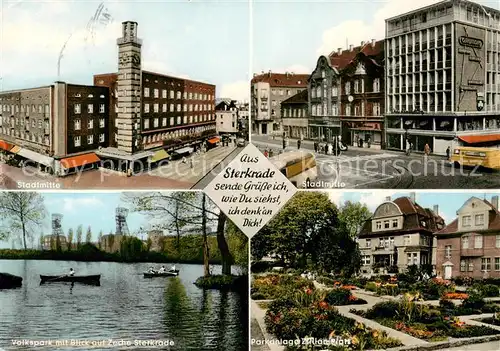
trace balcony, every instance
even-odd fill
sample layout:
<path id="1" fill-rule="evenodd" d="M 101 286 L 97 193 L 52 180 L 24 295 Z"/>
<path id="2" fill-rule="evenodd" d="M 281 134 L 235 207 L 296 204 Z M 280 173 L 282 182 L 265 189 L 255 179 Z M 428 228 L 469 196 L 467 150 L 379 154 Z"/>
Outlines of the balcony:
<path id="1" fill-rule="evenodd" d="M 461 252 L 460 253 L 461 257 L 481 257 L 484 255 L 484 251 L 483 248 L 471 248 L 467 249 L 461 248 Z"/>

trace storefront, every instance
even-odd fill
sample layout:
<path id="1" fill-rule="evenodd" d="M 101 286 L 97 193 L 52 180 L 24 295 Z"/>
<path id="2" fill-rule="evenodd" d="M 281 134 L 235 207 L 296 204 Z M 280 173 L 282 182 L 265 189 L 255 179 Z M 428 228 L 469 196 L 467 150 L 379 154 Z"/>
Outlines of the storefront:
<path id="1" fill-rule="evenodd" d="M 98 168 L 100 166 L 101 160 L 95 153 L 87 153 L 85 154 L 77 155 L 61 159 L 55 163 L 56 167 L 56 174 L 59 176 L 64 176 L 70 174 Z"/>

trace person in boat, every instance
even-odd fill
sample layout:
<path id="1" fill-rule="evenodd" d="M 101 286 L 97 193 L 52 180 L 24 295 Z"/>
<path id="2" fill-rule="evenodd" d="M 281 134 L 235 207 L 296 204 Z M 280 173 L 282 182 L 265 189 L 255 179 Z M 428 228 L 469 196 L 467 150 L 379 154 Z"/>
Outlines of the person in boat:
<path id="1" fill-rule="evenodd" d="M 176 267 L 174 264 L 170 269 L 170 271 L 176 271 Z"/>
<path id="2" fill-rule="evenodd" d="M 73 268 L 70 268 L 70 270 L 68 274 L 68 276 L 74 276 L 75 272 L 74 272 Z"/>
<path id="3" fill-rule="evenodd" d="M 152 265 L 149 269 L 148 273 L 154 274 L 155 273 L 156 273 L 153 268 Z"/>
<path id="4" fill-rule="evenodd" d="M 159 269 L 158 273 L 165 273 L 166 271 L 164 266 L 163 266 Z"/>

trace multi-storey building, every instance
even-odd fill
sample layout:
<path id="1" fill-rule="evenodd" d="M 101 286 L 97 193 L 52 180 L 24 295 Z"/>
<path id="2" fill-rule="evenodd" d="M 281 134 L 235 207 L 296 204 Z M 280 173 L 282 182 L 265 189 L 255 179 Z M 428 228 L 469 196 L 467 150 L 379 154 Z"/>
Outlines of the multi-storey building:
<path id="1" fill-rule="evenodd" d="M 218 134 L 236 134 L 239 132 L 238 113 L 238 109 L 235 100 L 225 99 L 221 99 L 217 104 L 215 108 L 216 118 L 216 130 Z"/>
<path id="2" fill-rule="evenodd" d="M 137 38 L 137 23 L 128 21 L 123 23 L 123 36 L 117 40 L 119 51 L 118 73 L 101 74 L 94 76 L 94 84 L 109 87 L 112 110 L 110 120 L 115 122 L 110 128 L 113 142 L 110 147 L 100 150 L 99 154 L 103 157 L 125 161 L 126 169 L 130 168 L 132 163 L 139 165 L 144 160 L 158 159 L 158 154 L 168 158 L 166 151 L 184 151 L 192 150 L 204 142 L 216 142 L 215 115 L 215 86 L 213 85 L 142 70 L 141 65 L 141 51 L 142 41 Z"/>
<path id="3" fill-rule="evenodd" d="M 51 235 L 46 235 L 41 238 L 41 249 L 44 250 L 58 250 L 56 249 L 67 250 L 68 248 L 68 243 L 66 237 L 63 235 L 49 234 Z"/>
<path id="4" fill-rule="evenodd" d="M 473 197 L 467 200 L 457 212 L 457 218 L 444 228 L 436 233 L 437 241 L 437 268 L 445 279 L 461 276 L 466 276 L 476 278 L 500 277 L 500 214 L 498 208 L 498 196 L 493 196 L 490 201 Z"/>
<path id="5" fill-rule="evenodd" d="M 308 121 L 308 90 L 304 90 L 291 97 L 281 103 L 281 113 L 284 132 L 291 138 L 309 138 Z"/>
<path id="6" fill-rule="evenodd" d="M 436 264 L 433 260 L 433 248 L 436 244 L 432 234 L 444 228 L 444 221 L 439 215 L 437 206 L 432 210 L 424 208 L 415 202 L 415 192 L 408 197 L 400 197 L 393 200 L 388 196 L 385 202 L 379 205 L 370 219 L 366 221 L 359 234 L 358 242 L 362 257 L 362 264 L 361 271 L 365 274 L 371 274 L 380 269 L 390 270 L 391 266 L 399 271 L 405 271 L 409 265 L 417 265 Z"/>
<path id="7" fill-rule="evenodd" d="M 281 102 L 307 88 L 307 80 L 309 75 L 289 73 L 274 73 L 270 72 L 254 76 L 251 82 L 252 123 L 252 132 L 256 134 L 269 135 L 282 133 L 281 117 Z"/>
<path id="8" fill-rule="evenodd" d="M 348 50 L 339 49 L 327 56 L 322 56 L 318 59 L 316 67 L 309 80 L 309 109 L 310 117 L 309 124 L 310 138 L 325 141 L 341 135 L 345 143 L 361 146 L 363 141 L 370 141 L 364 145 L 370 144 L 379 148 L 383 146 L 383 142 L 384 82 L 384 42 L 373 40 L 369 42 L 362 42 L 359 47 L 350 46 Z"/>
<path id="9" fill-rule="evenodd" d="M 408 140 L 412 143 L 415 149 L 421 151 L 427 143 L 436 154 L 444 154 L 447 148 L 460 144 L 483 146 L 490 145 L 498 145 L 500 140 L 500 65 L 500 11 L 465 0 L 448 0 L 407 13 L 386 20 L 386 48 L 385 52 L 386 72 L 386 117 L 387 147 L 395 149 L 405 149 Z"/>
<path id="10" fill-rule="evenodd" d="M 100 147 L 106 147 L 109 142 L 108 132 L 109 116 L 109 93 L 107 88 L 93 86 L 75 85 L 62 82 L 57 82 L 49 86 L 0 93 L 0 146 L 3 150 L 4 157 L 12 158 L 27 165 L 36 166 L 59 175 L 64 175 L 78 168 L 92 167 L 100 160 L 93 151 Z"/>

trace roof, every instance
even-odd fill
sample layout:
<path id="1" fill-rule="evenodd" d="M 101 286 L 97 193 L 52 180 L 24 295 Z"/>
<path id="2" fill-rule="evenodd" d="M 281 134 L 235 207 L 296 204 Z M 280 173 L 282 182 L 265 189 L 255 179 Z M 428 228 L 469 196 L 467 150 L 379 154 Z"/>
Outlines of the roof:
<path id="1" fill-rule="evenodd" d="M 286 104 L 307 104 L 308 102 L 308 90 L 306 89 L 298 93 L 285 100 L 281 103 L 281 105 Z"/>
<path id="2" fill-rule="evenodd" d="M 271 87 L 307 87 L 307 81 L 309 77 L 309 74 L 280 73 L 274 73 L 270 72 L 254 76 L 251 82 L 253 84 L 263 82 L 269 83 Z"/>
<path id="3" fill-rule="evenodd" d="M 490 207 L 489 214 L 488 230 L 500 230 L 500 213 L 488 200 L 482 199 L 483 202 Z M 458 233 L 460 232 L 458 228 L 458 217 L 452 221 L 452 222 L 436 233 L 436 235 L 442 235 Z M 469 201 L 470 199 L 466 200 Z"/>
<path id="4" fill-rule="evenodd" d="M 380 40 L 373 43 L 370 41 L 360 46 L 355 47 L 351 50 L 344 50 L 339 54 L 336 50 L 328 55 L 328 58 L 332 66 L 338 69 L 343 69 L 349 65 L 355 58 L 359 53 L 361 53 L 368 57 L 374 57 L 380 55 L 384 50 L 384 40 Z"/>
<path id="5" fill-rule="evenodd" d="M 390 229 L 386 231 L 382 231 L 372 232 L 372 223 L 373 217 L 367 220 L 360 231 L 360 237 L 368 237 L 374 235 L 392 234 L 393 235 L 397 232 L 398 234 L 419 231 L 437 232 L 437 224 L 441 224 L 444 225 L 444 219 L 430 209 L 424 208 L 417 203 L 412 201 L 409 197 L 398 197 L 391 202 L 398 206 L 403 216 L 403 228 L 396 231 L 397 230 Z M 424 222 L 425 226 L 421 223 Z"/>

